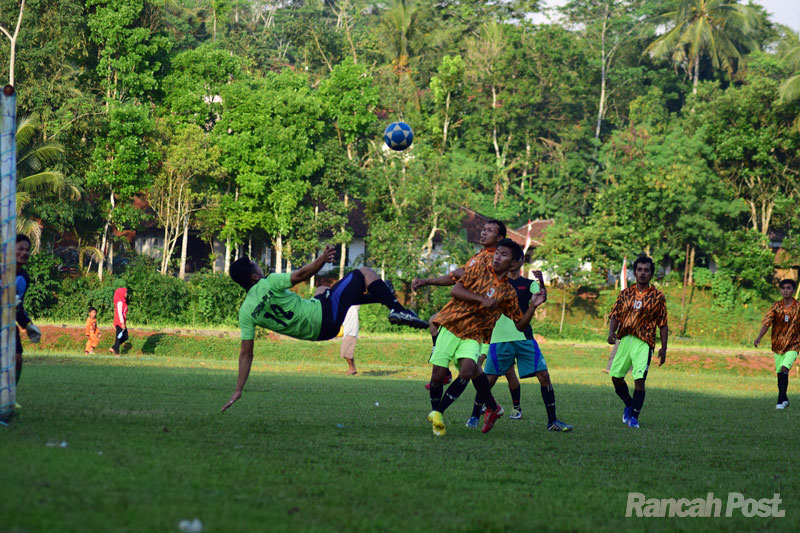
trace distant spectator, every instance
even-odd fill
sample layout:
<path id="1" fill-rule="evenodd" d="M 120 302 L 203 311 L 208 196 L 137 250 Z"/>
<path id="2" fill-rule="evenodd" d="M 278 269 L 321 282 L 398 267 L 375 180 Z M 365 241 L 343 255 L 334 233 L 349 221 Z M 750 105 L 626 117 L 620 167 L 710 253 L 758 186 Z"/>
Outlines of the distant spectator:
<path id="1" fill-rule="evenodd" d="M 97 325 L 96 315 L 97 311 L 95 307 L 90 307 L 85 327 L 85 333 L 88 339 L 86 344 L 85 351 L 86 354 L 93 354 L 95 349 L 99 343 L 100 331 Z"/>
<path id="2" fill-rule="evenodd" d="M 354 361 L 354 353 L 359 331 L 359 310 L 360 306 L 356 305 L 349 308 L 346 314 L 343 324 L 343 337 L 340 352 L 340 356 L 345 359 L 348 365 L 348 369 L 345 375 L 356 375 L 357 371 Z"/>
<path id="3" fill-rule="evenodd" d="M 126 320 L 128 308 L 127 302 L 128 288 L 122 287 L 115 290 L 113 298 L 114 316 L 114 324 L 116 332 L 115 338 L 115 342 L 110 351 L 116 355 L 119 355 L 119 347 L 128 339 L 127 320 Z"/>

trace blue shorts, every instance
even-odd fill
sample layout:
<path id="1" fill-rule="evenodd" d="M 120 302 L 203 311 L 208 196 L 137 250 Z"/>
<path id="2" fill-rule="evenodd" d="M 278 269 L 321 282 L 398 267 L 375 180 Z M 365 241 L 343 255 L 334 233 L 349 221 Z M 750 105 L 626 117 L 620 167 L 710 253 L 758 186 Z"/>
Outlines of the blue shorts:
<path id="1" fill-rule="evenodd" d="M 485 373 L 491 375 L 504 375 L 516 362 L 520 379 L 530 377 L 538 372 L 547 370 L 546 362 L 535 339 L 517 341 L 494 343 L 489 346 L 489 350 L 484 369 Z"/>
<path id="2" fill-rule="evenodd" d="M 348 310 L 352 306 L 362 303 L 362 296 L 366 288 L 364 276 L 359 270 L 354 270 L 323 293 L 313 297 L 321 301 L 322 307 L 322 322 L 317 340 L 328 340 L 336 337 L 341 328 Z"/>

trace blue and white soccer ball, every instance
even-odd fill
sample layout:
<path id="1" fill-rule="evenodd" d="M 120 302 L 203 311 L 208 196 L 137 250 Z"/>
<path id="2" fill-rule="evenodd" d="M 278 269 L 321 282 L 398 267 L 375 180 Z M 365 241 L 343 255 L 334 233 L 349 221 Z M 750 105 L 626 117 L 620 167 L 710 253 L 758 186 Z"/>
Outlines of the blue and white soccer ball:
<path id="1" fill-rule="evenodd" d="M 393 122 L 386 127 L 384 134 L 384 141 L 388 147 L 393 150 L 400 151 L 404 150 L 410 147 L 413 141 L 414 135 L 410 126 L 403 122 Z"/>

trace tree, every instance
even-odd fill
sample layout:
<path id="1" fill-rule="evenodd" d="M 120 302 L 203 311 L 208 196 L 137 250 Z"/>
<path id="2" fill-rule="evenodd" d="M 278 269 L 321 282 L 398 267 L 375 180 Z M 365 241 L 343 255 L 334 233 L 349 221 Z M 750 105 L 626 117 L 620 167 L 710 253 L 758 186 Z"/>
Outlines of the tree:
<path id="1" fill-rule="evenodd" d="M 164 241 L 160 271 L 163 275 L 167 274 L 170 260 L 179 237 L 183 234 L 183 242 L 179 278 L 184 279 L 189 222 L 190 217 L 202 207 L 204 198 L 215 189 L 212 182 L 222 174 L 219 166 L 220 152 L 218 147 L 212 145 L 207 136 L 198 125 L 182 125 L 168 133 L 161 171 L 155 178 L 147 193 L 149 203 L 164 230 Z"/>
<path id="2" fill-rule="evenodd" d="M 42 228 L 39 222 L 23 215 L 25 208 L 31 200 L 31 194 L 36 193 L 39 199 L 65 194 L 69 199 L 78 200 L 81 196 L 80 189 L 68 181 L 60 171 L 45 167 L 61 159 L 64 149 L 55 142 L 37 142 L 38 126 L 38 115 L 30 115 L 20 119 L 17 124 L 16 138 L 17 158 L 17 232 L 26 234 L 31 238 L 35 249 L 39 249 Z"/>
<path id="3" fill-rule="evenodd" d="M 109 229 L 112 224 L 122 227 L 139 222 L 144 214 L 129 203 L 133 196 L 147 188 L 152 180 L 151 172 L 155 159 L 155 153 L 150 145 L 154 132 L 154 125 L 145 106 L 133 104 L 117 104 L 110 109 L 108 128 L 103 137 L 97 141 L 93 155 L 93 167 L 87 175 L 87 186 L 103 191 L 109 200 L 104 206 L 106 220 L 101 239 L 101 250 L 105 255 Z M 109 269 L 113 266 L 113 251 L 108 247 Z M 98 275 L 102 278 L 103 262 L 98 264 Z"/>
<path id="4" fill-rule="evenodd" d="M 800 134 L 791 124 L 794 114 L 792 109 L 778 104 L 778 82 L 755 72 L 741 84 L 722 91 L 711 85 L 702 88 L 695 103 L 696 113 L 689 117 L 695 129 L 704 128 L 707 142 L 713 149 L 709 156 L 715 171 L 748 205 L 750 228 L 764 235 L 768 233 L 776 204 L 783 198 L 796 198 L 800 173 Z"/>
<path id="5" fill-rule="evenodd" d="M 279 74 L 269 73 L 265 78 L 239 81 L 223 88 L 221 96 L 224 104 L 224 110 L 213 131 L 215 142 L 222 151 L 221 165 L 233 178 L 236 189 L 235 195 L 226 198 L 227 223 L 222 234 L 241 242 L 244 234 L 258 227 L 273 237 L 279 270 L 283 252 L 283 237 L 290 231 L 302 201 L 309 189 L 309 177 L 324 164 L 323 158 L 313 147 L 323 129 L 323 104 L 312 91 L 305 76 L 286 70 Z"/>
<path id="6" fill-rule="evenodd" d="M 434 103 L 437 113 L 430 116 L 429 125 L 434 134 L 441 137 L 440 152 L 444 152 L 447 146 L 448 137 L 451 127 L 456 127 L 460 125 L 460 114 L 463 110 L 463 102 L 461 101 L 465 87 L 464 79 L 465 69 L 464 60 L 458 55 L 454 56 L 444 55 L 436 75 L 431 78 L 430 87 L 433 94 Z"/>
<path id="7" fill-rule="evenodd" d="M 643 0 L 571 0 L 560 10 L 566 15 L 568 22 L 587 37 L 587 44 L 594 54 L 600 68 L 600 86 L 594 139 L 599 139 L 607 104 L 607 86 L 621 48 L 638 35 L 636 31 L 641 31 L 640 19 L 643 13 Z"/>
<path id="8" fill-rule="evenodd" d="M 800 34 L 786 27 L 784 29 L 784 36 L 779 43 L 777 52 L 780 57 L 794 73 L 794 74 L 784 80 L 781 85 L 779 91 L 781 103 L 789 103 L 800 100 Z M 794 123 L 798 130 L 800 130 L 800 112 L 796 117 Z"/>
<path id="9" fill-rule="evenodd" d="M 723 0 L 679 0 L 677 6 L 653 18 L 652 23 L 656 25 L 666 24 L 670 29 L 651 43 L 644 52 L 658 58 L 668 58 L 677 66 L 683 66 L 692 79 L 693 94 L 697 93 L 701 59 L 705 57 L 709 58 L 714 68 L 723 69 L 731 76 L 736 69 L 744 51 L 755 49 L 757 45 L 753 37 L 759 23 L 756 11 L 751 7 Z"/>

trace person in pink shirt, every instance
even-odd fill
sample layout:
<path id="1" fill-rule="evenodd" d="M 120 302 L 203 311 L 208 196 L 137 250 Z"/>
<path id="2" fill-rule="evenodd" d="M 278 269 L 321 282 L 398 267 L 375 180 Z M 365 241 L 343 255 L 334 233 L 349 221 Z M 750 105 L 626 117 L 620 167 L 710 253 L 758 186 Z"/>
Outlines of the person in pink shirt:
<path id="1" fill-rule="evenodd" d="M 113 297 L 114 317 L 114 325 L 116 330 L 115 343 L 109 350 L 116 355 L 119 355 L 119 347 L 128 339 L 127 320 L 127 310 L 128 312 L 127 298 L 128 288 L 122 287 L 115 290 Z"/>

